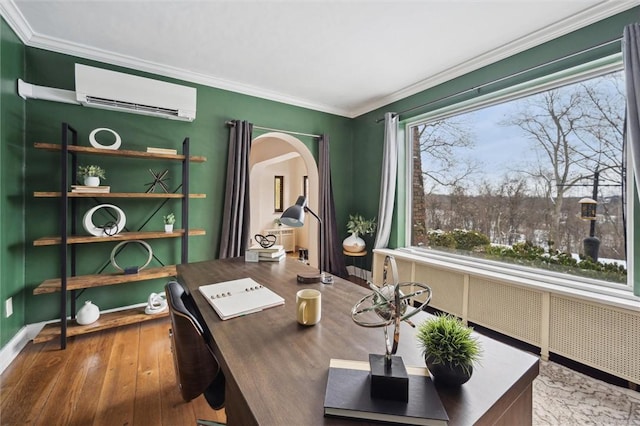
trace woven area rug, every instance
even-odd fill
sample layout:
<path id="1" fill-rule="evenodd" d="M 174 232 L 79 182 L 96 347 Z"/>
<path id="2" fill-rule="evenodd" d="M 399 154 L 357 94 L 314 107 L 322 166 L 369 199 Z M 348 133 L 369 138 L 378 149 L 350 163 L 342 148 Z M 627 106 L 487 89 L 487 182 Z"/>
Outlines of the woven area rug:
<path id="1" fill-rule="evenodd" d="M 540 373 L 533 383 L 533 424 L 537 426 L 554 425 L 568 426 L 573 425 L 608 425 L 612 426 L 625 425 L 640 425 L 640 392 L 615 386 L 590 377 L 572 370 L 556 363 L 540 361 Z"/>

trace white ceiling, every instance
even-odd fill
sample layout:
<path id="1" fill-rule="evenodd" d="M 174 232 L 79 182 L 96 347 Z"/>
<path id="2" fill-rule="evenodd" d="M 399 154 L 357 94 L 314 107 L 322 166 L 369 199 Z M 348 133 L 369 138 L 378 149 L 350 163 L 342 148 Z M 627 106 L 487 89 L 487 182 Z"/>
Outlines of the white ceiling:
<path id="1" fill-rule="evenodd" d="M 427 88 L 640 4 L 640 0 L 503 0 L 377 1 L 351 0 L 299 1 L 177 1 L 100 0 L 68 1 L 0 0 L 0 12 L 27 45 L 101 61 L 350 117 L 354 117 Z"/>

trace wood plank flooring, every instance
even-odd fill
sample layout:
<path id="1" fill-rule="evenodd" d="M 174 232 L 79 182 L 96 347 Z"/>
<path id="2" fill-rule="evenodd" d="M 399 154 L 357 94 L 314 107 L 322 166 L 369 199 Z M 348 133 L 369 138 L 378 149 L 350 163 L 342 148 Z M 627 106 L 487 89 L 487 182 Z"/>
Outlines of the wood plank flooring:
<path id="1" fill-rule="evenodd" d="M 59 350 L 59 342 L 29 343 L 0 377 L 0 425 L 7 425 L 150 425 L 196 425 L 197 419 L 226 422 L 224 410 L 214 411 L 202 396 L 188 403 L 182 400 L 176 380 L 168 332 L 171 321 L 166 317 L 151 321 L 69 338 L 66 350 Z"/>

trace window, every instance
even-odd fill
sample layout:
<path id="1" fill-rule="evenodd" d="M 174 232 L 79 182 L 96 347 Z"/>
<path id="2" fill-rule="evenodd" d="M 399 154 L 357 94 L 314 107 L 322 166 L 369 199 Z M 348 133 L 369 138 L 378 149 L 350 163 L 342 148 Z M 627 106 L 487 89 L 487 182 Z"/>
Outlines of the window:
<path id="1" fill-rule="evenodd" d="M 274 176 L 274 212 L 284 212 L 283 208 L 284 200 L 283 201 L 284 176 Z"/>
<path id="2" fill-rule="evenodd" d="M 309 195 L 309 182 L 308 175 L 304 175 L 303 178 L 302 187 L 303 185 L 303 196 L 308 199 Z"/>
<path id="3" fill-rule="evenodd" d="M 541 274 L 612 287 L 627 287 L 626 234 L 625 226 L 627 177 L 623 155 L 623 131 L 625 108 L 624 83 L 619 59 L 615 65 L 563 73 L 562 78 L 545 78 L 544 84 L 529 83 L 497 94 L 433 113 L 407 123 L 406 134 L 410 155 L 410 228 L 407 236 L 412 247 L 439 251 L 485 263 L 496 261 L 509 268 L 536 268 Z M 582 199 L 597 200 L 596 217 L 594 221 L 580 219 Z"/>

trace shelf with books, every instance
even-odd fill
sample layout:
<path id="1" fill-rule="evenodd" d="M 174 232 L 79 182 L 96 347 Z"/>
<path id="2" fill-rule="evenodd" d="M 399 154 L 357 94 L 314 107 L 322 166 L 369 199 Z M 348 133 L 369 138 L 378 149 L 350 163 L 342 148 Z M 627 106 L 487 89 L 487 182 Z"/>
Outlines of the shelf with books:
<path id="1" fill-rule="evenodd" d="M 100 325 L 95 327 L 88 326 L 78 327 L 75 322 L 77 292 L 85 289 L 176 276 L 176 265 L 165 265 L 159 262 L 163 266 L 114 273 L 99 273 L 84 275 L 76 273 L 76 251 L 73 246 L 79 244 L 118 242 L 139 240 L 180 238 L 180 263 L 188 263 L 188 237 L 206 234 L 205 229 L 189 229 L 189 199 L 207 198 L 205 194 L 193 194 L 189 192 L 189 164 L 206 162 L 206 157 L 189 155 L 189 138 L 185 138 L 182 144 L 182 154 L 164 151 L 162 153 L 78 146 L 78 132 L 66 123 L 62 123 L 62 136 L 60 144 L 34 143 L 36 149 L 59 152 L 61 176 L 58 191 L 34 191 L 34 198 L 60 198 L 59 206 L 60 234 L 36 239 L 33 246 L 45 246 L 58 245 L 60 256 L 60 273 L 58 277 L 45 280 L 33 290 L 34 294 L 60 293 L 60 321 L 42 331 L 47 336 L 35 338 L 45 341 L 59 336 L 61 349 L 65 349 L 67 337 L 154 318 L 159 315 L 146 315 L 134 310 L 127 319 L 127 312 L 115 315 L 108 314 L 116 320 L 99 320 Z M 75 231 L 74 221 L 81 217 L 75 198 L 109 198 L 154 199 L 163 200 L 176 199 L 181 201 L 182 229 L 176 229 L 171 232 L 142 230 L 119 232 L 114 235 L 79 235 Z M 111 192 L 112 186 L 92 187 L 74 184 L 78 181 L 76 171 L 77 157 L 86 155 L 130 158 L 148 160 L 178 161 L 182 163 L 181 183 L 174 193 L 132 192 Z M 157 208 L 150 216 L 157 213 Z"/>
<path id="2" fill-rule="evenodd" d="M 264 247 L 257 245 L 255 245 L 250 247 L 247 251 L 249 254 L 247 261 L 265 261 L 278 262 L 284 260 L 286 253 L 284 247 L 281 245 L 274 245 L 270 247 Z"/>
<path id="3" fill-rule="evenodd" d="M 83 198 L 91 198 L 95 197 L 106 198 L 137 198 L 144 199 L 142 198 L 169 199 L 180 199 L 185 197 L 185 195 L 181 193 L 151 193 L 129 192 L 110 192 L 106 193 L 102 192 L 67 192 L 66 197 Z M 35 198 L 54 198 L 61 197 L 61 193 L 55 191 L 51 192 L 41 191 L 37 191 L 33 193 Z M 206 198 L 206 194 L 198 193 L 192 193 L 187 196 L 192 199 Z"/>
<path id="4" fill-rule="evenodd" d="M 176 155 L 177 155 L 177 150 L 175 149 L 162 148 L 154 147 L 147 147 L 146 150 L 147 153 L 161 154 Z"/>
<path id="5" fill-rule="evenodd" d="M 71 185 L 71 192 L 74 193 L 109 193 L 110 191 L 110 186 L 97 186 L 75 185 Z"/>
<path id="6" fill-rule="evenodd" d="M 176 160 L 181 161 L 185 160 L 185 155 L 179 154 L 174 155 L 170 154 L 162 154 L 131 150 L 114 150 L 89 147 L 74 145 L 69 145 L 66 150 L 71 153 L 92 154 L 96 155 L 151 159 Z M 37 142 L 33 146 L 38 149 L 53 151 L 61 151 L 63 148 L 61 144 L 45 143 Z M 189 156 L 189 162 L 195 163 L 206 162 L 206 157 L 202 156 Z"/>

